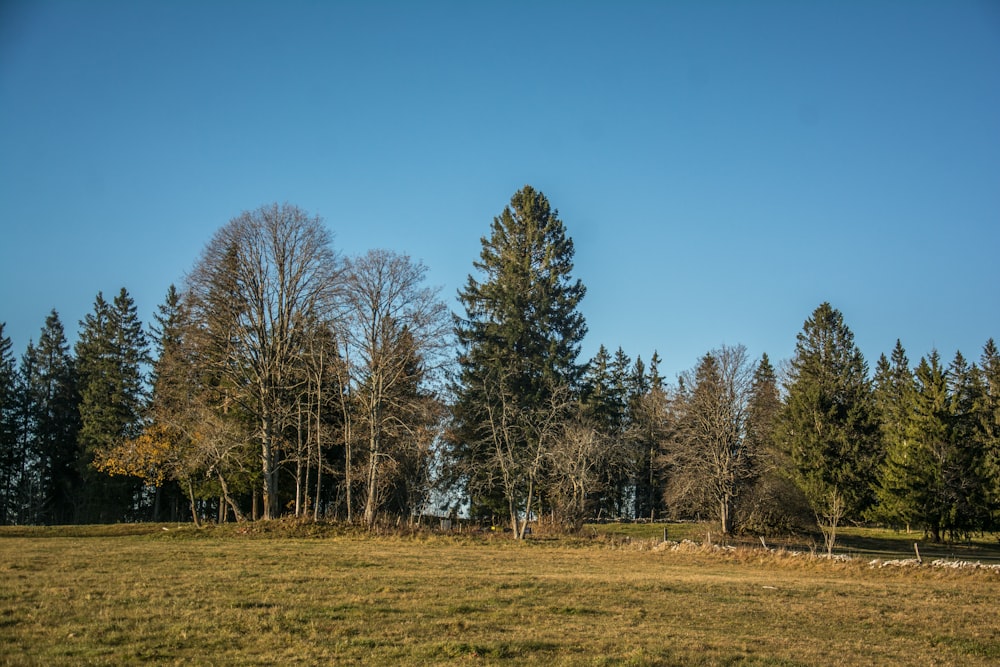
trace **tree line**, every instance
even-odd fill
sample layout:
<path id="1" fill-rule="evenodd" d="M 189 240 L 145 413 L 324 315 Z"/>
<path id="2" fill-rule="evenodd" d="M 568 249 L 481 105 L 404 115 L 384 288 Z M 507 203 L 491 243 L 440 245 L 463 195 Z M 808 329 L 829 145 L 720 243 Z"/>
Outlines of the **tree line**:
<path id="1" fill-rule="evenodd" d="M 532 523 L 574 530 L 593 517 L 715 520 L 722 532 L 772 533 L 821 528 L 831 550 L 840 524 L 874 522 L 926 531 L 935 541 L 996 528 L 1000 503 L 1000 357 L 991 339 L 975 364 L 958 353 L 946 367 L 934 350 L 912 367 L 900 343 L 870 371 L 839 311 L 824 302 L 806 319 L 791 360 L 776 369 L 766 354 L 751 360 L 742 345 L 713 348 L 672 384 L 660 376 L 657 352 L 646 362 L 602 345 L 592 360 L 579 360 L 587 323 L 578 309 L 587 289 L 573 274 L 574 243 L 544 194 L 525 185 L 493 221 L 452 315 L 438 290 L 426 285 L 426 267 L 403 254 L 377 249 L 349 259 L 338 255 L 323 221 L 291 205 L 268 205 L 236 217 L 214 234 L 179 289 L 171 286 L 147 331 L 125 288 L 110 303 L 99 293 L 72 349 L 55 310 L 18 361 L 0 325 L 0 518 L 7 524 L 180 520 L 246 521 L 288 515 L 362 522 L 415 521 L 425 514 L 463 514 L 524 537 Z"/>

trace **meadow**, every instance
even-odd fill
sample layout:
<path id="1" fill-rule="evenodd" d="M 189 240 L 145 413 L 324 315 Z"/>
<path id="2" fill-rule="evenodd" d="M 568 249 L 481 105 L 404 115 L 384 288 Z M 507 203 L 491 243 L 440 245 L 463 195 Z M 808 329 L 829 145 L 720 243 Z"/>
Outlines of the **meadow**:
<path id="1" fill-rule="evenodd" d="M 670 549 L 659 543 L 663 526 L 596 527 L 579 539 L 537 536 L 519 543 L 501 535 L 453 534 L 371 535 L 338 527 L 268 524 L 197 528 L 173 525 L 0 529 L 0 664 L 103 664 L 404 664 L 693 665 L 992 665 L 1000 662 L 1000 574 L 995 570 L 930 567 L 873 567 L 861 551 L 908 547 L 906 536 L 855 534 L 858 558 L 834 560 L 746 546 L 723 550 L 691 545 Z M 965 556 L 1000 557 L 994 537 L 961 548 Z M 700 527 L 670 527 L 672 538 L 697 537 Z"/>

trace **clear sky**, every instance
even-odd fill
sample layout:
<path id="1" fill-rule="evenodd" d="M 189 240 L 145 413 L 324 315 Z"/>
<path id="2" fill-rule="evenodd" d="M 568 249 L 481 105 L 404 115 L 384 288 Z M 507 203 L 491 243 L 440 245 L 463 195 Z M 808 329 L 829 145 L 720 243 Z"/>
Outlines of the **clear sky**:
<path id="1" fill-rule="evenodd" d="M 0 0 L 0 313 L 19 357 L 54 306 L 73 339 L 98 290 L 110 297 L 126 286 L 147 322 L 171 282 L 180 283 L 215 230 L 242 211 L 285 200 L 324 218 L 344 254 L 386 247 L 422 260 L 453 309 L 491 221 L 525 183 L 546 193 L 576 244 L 576 274 L 589 289 L 581 308 L 590 327 L 582 355 L 589 359 L 601 343 L 647 359 L 658 349 L 667 378 L 693 366 L 701 354 L 725 342 L 778 361 L 789 358 L 804 320 L 824 300 L 841 309 L 870 365 L 900 337 L 913 362 L 936 346 L 947 362 L 957 349 L 976 360 L 987 338 L 1000 336 L 1000 8 L 995 1 L 579 2 L 336 2 Z"/>

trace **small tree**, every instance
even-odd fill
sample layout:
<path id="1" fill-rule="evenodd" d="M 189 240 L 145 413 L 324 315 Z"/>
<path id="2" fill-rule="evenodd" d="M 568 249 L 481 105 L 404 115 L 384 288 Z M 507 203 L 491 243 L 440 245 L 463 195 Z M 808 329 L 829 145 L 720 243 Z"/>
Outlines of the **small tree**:
<path id="1" fill-rule="evenodd" d="M 608 481 L 624 475 L 631 469 L 631 462 L 626 449 L 609 445 L 609 437 L 585 420 L 569 418 L 560 425 L 547 453 L 547 464 L 550 483 L 548 490 L 554 513 L 565 528 L 575 532 L 581 529 L 584 521 L 591 513 L 594 498 L 598 497 Z"/>

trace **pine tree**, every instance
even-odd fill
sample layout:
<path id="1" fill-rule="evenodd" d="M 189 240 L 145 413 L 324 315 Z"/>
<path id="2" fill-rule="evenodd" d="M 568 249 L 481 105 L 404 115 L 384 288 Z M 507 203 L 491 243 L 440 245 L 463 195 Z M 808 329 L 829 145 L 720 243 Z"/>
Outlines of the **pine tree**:
<path id="1" fill-rule="evenodd" d="M 757 365 L 752 379 L 751 394 L 749 403 L 748 438 L 751 442 L 751 446 L 756 450 L 761 451 L 774 448 L 774 433 L 781 408 L 781 402 L 775 370 L 769 359 L 768 355 L 764 353 Z"/>
<path id="2" fill-rule="evenodd" d="M 81 483 L 77 462 L 77 437 L 80 430 L 79 399 L 76 370 L 63 327 L 57 312 L 53 310 L 46 319 L 37 347 L 31 345 L 22 366 L 27 369 L 25 383 L 28 394 L 25 420 L 31 422 L 30 455 L 33 460 L 34 498 L 28 511 L 28 521 L 61 524 L 77 520 L 77 505 Z"/>
<path id="3" fill-rule="evenodd" d="M 146 368 L 149 362 L 148 346 L 134 301 L 123 287 L 111 305 L 98 293 L 93 310 L 81 323 L 80 337 L 75 347 L 80 383 L 80 470 L 85 486 L 83 514 L 86 520 L 104 522 L 138 519 L 141 481 L 133 477 L 110 478 L 97 470 L 93 463 L 124 441 L 139 437 L 143 427 L 143 413 L 146 400 Z"/>
<path id="4" fill-rule="evenodd" d="M 634 443 L 637 455 L 635 466 L 635 502 L 634 517 L 654 519 L 657 513 L 663 510 L 663 482 L 660 463 L 663 444 L 667 437 L 668 399 L 663 380 L 659 373 L 660 356 L 654 351 L 645 380 L 636 384 L 636 394 L 630 407 L 630 438 Z"/>
<path id="5" fill-rule="evenodd" d="M 607 447 L 614 439 L 622 418 L 622 407 L 619 395 L 621 391 L 620 363 L 616 367 L 613 358 L 602 343 L 593 359 L 586 365 L 581 381 L 581 413 L 590 426 L 602 435 L 602 443 Z M 608 471 L 601 471 L 596 474 L 601 482 L 598 497 L 591 499 L 595 513 L 599 515 L 621 516 L 616 500 L 617 494 L 610 483 Z"/>
<path id="6" fill-rule="evenodd" d="M 913 507 L 913 518 L 923 526 L 935 542 L 940 541 L 947 515 L 945 493 L 944 471 L 950 448 L 949 441 L 950 402 L 946 375 L 937 352 L 933 351 L 927 358 L 922 358 L 915 371 L 916 386 L 911 417 L 907 431 L 907 438 L 913 443 L 904 469 L 907 474 L 900 485 L 907 494 L 908 504 Z"/>
<path id="7" fill-rule="evenodd" d="M 510 203 L 493 221 L 489 238 L 483 237 L 480 259 L 473 264 L 480 277 L 471 276 L 458 296 L 466 315 L 456 320 L 456 332 L 460 348 L 460 376 L 455 390 L 454 427 L 452 433 L 453 455 L 473 501 L 473 513 L 504 513 L 514 522 L 510 507 L 528 502 L 529 488 L 538 481 L 529 469 L 514 487 L 502 492 L 495 481 L 494 436 L 490 418 L 504 404 L 509 408 L 516 403 L 519 419 L 525 420 L 512 447 L 520 463 L 522 453 L 534 462 L 539 444 L 540 428 L 559 396 L 576 387 L 582 372 L 577 360 L 586 325 L 577 308 L 586 291 L 582 283 L 572 278 L 574 246 L 557 214 L 543 194 L 527 185 L 512 196 Z"/>
<path id="8" fill-rule="evenodd" d="M 12 341 L 4 334 L 5 323 L 0 322 L 0 523 L 13 523 L 17 515 L 17 493 L 20 481 L 21 461 L 17 428 L 17 408 L 18 398 L 17 367 L 12 351 Z"/>
<path id="9" fill-rule="evenodd" d="M 7 519 L 11 524 L 28 524 L 42 522 L 41 509 L 42 498 L 41 487 L 41 469 L 37 441 L 39 419 L 41 415 L 39 399 L 31 384 L 36 378 L 38 351 L 30 340 L 20 363 L 15 379 L 15 387 L 13 425 L 13 446 L 11 468 L 11 492 L 8 496 Z"/>
<path id="10" fill-rule="evenodd" d="M 614 517 L 628 517 L 634 510 L 634 482 L 633 475 L 639 456 L 635 442 L 630 438 L 631 414 L 635 398 L 641 391 L 646 382 L 644 369 L 641 359 L 637 359 L 638 368 L 622 348 L 618 347 L 610 365 L 611 385 L 610 405 L 611 409 L 608 434 L 605 446 L 608 451 L 605 459 L 607 466 L 600 472 L 604 485 L 604 504 Z"/>
<path id="11" fill-rule="evenodd" d="M 874 403 L 879 422 L 883 458 L 879 473 L 876 491 L 877 505 L 873 509 L 876 516 L 893 523 L 900 523 L 909 527 L 916 517 L 916 508 L 911 502 L 908 478 L 913 474 L 908 468 L 912 464 L 914 444 L 907 436 L 916 387 L 915 379 L 901 342 L 897 339 L 891 362 L 882 354 L 876 367 L 874 393 Z"/>
<path id="12" fill-rule="evenodd" d="M 611 356 L 606 347 L 602 344 L 595 355 L 586 366 L 581 383 L 581 399 L 585 416 L 604 428 L 608 428 L 613 418 L 612 395 L 612 385 L 613 381 L 610 370 Z"/>
<path id="13" fill-rule="evenodd" d="M 194 469 L 199 467 L 190 449 L 190 439 L 185 436 L 186 418 L 192 404 L 197 382 L 191 365 L 183 362 L 183 321 L 180 297 L 172 284 L 164 302 L 158 308 L 152 328 L 152 338 L 157 354 L 151 365 L 150 384 L 152 391 L 141 406 L 133 404 L 131 410 L 140 409 L 142 415 L 134 415 L 130 426 L 124 429 L 121 437 L 113 438 L 109 446 L 95 450 L 93 464 L 99 471 L 115 476 L 129 476 L 141 479 L 147 485 L 155 488 L 152 518 L 158 521 L 165 488 L 172 519 L 177 518 L 183 495 L 190 486 Z M 133 395 L 143 394 L 145 388 L 140 386 L 138 391 L 133 390 Z"/>
<path id="14" fill-rule="evenodd" d="M 748 404 L 747 435 L 748 447 L 755 455 L 753 478 L 750 482 L 751 489 L 739 507 L 740 521 L 744 528 L 761 533 L 786 532 L 797 529 L 803 524 L 802 517 L 809 512 L 801 493 L 782 472 L 790 467 L 786 457 L 776 443 L 776 431 L 781 414 L 782 405 L 776 372 L 765 352 L 754 370 Z"/>
<path id="15" fill-rule="evenodd" d="M 988 508 L 989 484 L 984 475 L 985 471 L 986 442 L 979 414 L 986 395 L 986 391 L 980 369 L 968 363 L 960 351 L 956 353 L 947 373 L 950 397 L 949 412 L 950 449 L 943 475 L 948 508 L 948 514 L 944 526 L 953 538 L 962 537 L 987 527 L 990 518 Z"/>
<path id="16" fill-rule="evenodd" d="M 1000 518 L 995 514 L 1000 508 L 1000 354 L 993 339 L 989 339 L 984 346 L 980 361 L 984 389 L 984 393 L 979 413 L 979 418 L 984 440 L 983 470 L 982 475 L 986 481 L 987 505 L 991 515 L 990 527 L 996 529 L 1000 522 Z"/>
<path id="17" fill-rule="evenodd" d="M 779 425 L 778 436 L 792 466 L 792 475 L 808 499 L 824 531 L 828 552 L 832 550 L 838 523 L 844 519 L 860 519 L 872 502 L 872 487 L 874 471 L 878 465 L 876 421 L 874 417 L 867 366 L 841 313 L 828 303 L 822 303 L 812 314 L 799 334 L 788 380 L 786 404 Z"/>

